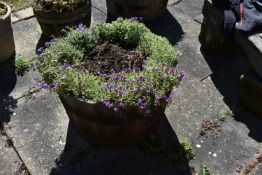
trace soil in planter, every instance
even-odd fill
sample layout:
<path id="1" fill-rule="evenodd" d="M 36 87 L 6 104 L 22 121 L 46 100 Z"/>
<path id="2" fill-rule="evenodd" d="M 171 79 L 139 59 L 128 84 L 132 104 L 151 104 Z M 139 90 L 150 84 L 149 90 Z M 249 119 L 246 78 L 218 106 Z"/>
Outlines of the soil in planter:
<path id="1" fill-rule="evenodd" d="M 4 16 L 7 12 L 7 9 L 5 5 L 1 4 L 0 5 L 0 17 Z"/>
<path id="2" fill-rule="evenodd" d="M 88 55 L 86 59 L 89 60 L 80 68 L 96 75 L 103 74 L 111 74 L 113 70 L 113 72 L 119 72 L 126 69 L 135 67 L 141 69 L 142 67 L 143 61 L 145 57 L 141 52 L 127 49 L 123 48 L 116 44 L 108 43 L 110 42 L 106 42 L 98 46 Z"/>

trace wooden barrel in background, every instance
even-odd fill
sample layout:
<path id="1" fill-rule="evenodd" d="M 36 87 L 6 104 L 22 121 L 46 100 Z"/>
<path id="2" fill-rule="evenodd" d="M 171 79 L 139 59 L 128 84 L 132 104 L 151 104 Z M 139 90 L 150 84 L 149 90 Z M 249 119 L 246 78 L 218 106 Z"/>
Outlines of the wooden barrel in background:
<path id="1" fill-rule="evenodd" d="M 130 115 L 125 118 L 122 116 L 117 116 L 113 111 L 113 110 L 99 104 L 93 104 L 81 101 L 77 99 L 72 97 L 68 97 L 60 95 L 61 100 L 70 119 L 79 135 L 91 143 L 97 146 L 104 147 L 115 148 L 129 146 L 134 145 L 138 143 L 145 138 L 145 136 L 149 134 L 155 130 L 159 125 L 161 120 L 164 116 L 164 111 L 160 112 L 153 112 L 153 116 L 143 116 L 142 114 L 135 111 L 130 112 Z"/>
<path id="2" fill-rule="evenodd" d="M 5 61 L 11 57 L 14 54 L 15 50 L 15 46 L 14 41 L 13 32 L 11 24 L 11 8 L 7 4 L 0 2 L 1 4 L 6 5 L 8 10 L 7 9 L 7 14 L 2 17 L 0 17 L 0 63 Z"/>
<path id="3" fill-rule="evenodd" d="M 128 18 L 133 17 L 142 17 L 144 21 L 151 20 L 152 20 L 162 15 L 165 10 L 167 6 L 168 0 L 119 0 L 106 0 L 108 13 L 109 14 L 116 17 L 124 17 Z"/>
<path id="4" fill-rule="evenodd" d="M 88 27 L 90 26 L 91 20 L 91 3 L 89 0 L 88 4 L 76 10 L 69 13 L 63 13 L 59 14 L 41 10 L 36 10 L 38 9 L 34 8 L 33 7 L 34 13 L 38 21 L 42 31 L 42 34 L 48 36 L 55 35 L 53 36 L 58 36 L 62 34 L 62 29 L 63 29 L 67 26 L 71 27 L 79 25 L 81 23 Z"/>

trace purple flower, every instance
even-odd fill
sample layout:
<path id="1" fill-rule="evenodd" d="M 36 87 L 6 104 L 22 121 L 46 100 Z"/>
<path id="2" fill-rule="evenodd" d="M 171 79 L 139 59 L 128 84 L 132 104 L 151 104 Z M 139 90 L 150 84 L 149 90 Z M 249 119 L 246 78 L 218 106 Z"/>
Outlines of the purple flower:
<path id="1" fill-rule="evenodd" d="M 37 55 L 41 55 L 43 52 L 44 48 L 42 47 L 41 47 L 37 49 Z"/>
<path id="2" fill-rule="evenodd" d="M 102 103 L 106 106 L 108 107 L 110 103 L 106 100 L 102 100 Z"/>
<path id="3" fill-rule="evenodd" d="M 138 99 L 139 108 L 142 109 L 144 109 L 146 104 L 145 100 L 140 98 L 141 99 Z"/>
<path id="4" fill-rule="evenodd" d="M 143 89 L 140 85 L 137 89 L 137 91 L 142 91 Z"/>
<path id="5" fill-rule="evenodd" d="M 122 90 L 118 90 L 118 93 L 122 94 L 124 91 Z"/>
<path id="6" fill-rule="evenodd" d="M 120 102 L 118 105 L 121 107 L 123 107 L 124 106 L 124 102 Z"/>
<path id="7" fill-rule="evenodd" d="M 112 103 L 110 103 L 108 107 L 110 108 L 114 107 L 114 104 Z"/>
<path id="8" fill-rule="evenodd" d="M 48 83 L 42 82 L 42 88 L 44 89 L 48 89 L 50 87 L 46 84 Z"/>
<path id="9" fill-rule="evenodd" d="M 153 94 L 153 90 L 151 89 L 145 91 L 149 94 Z"/>
<path id="10" fill-rule="evenodd" d="M 118 108 L 114 108 L 114 111 L 117 112 L 120 110 Z"/>
<path id="11" fill-rule="evenodd" d="M 115 68 L 111 68 L 110 70 L 111 72 L 115 72 L 117 70 Z"/>
<path id="12" fill-rule="evenodd" d="M 141 69 L 138 67 L 133 67 L 133 71 L 139 71 Z"/>
<path id="13" fill-rule="evenodd" d="M 107 77 L 107 74 L 100 74 L 101 77 Z"/>
<path id="14" fill-rule="evenodd" d="M 87 29 L 86 28 L 86 26 L 82 23 L 80 23 L 77 27 L 76 29 L 81 30 Z"/>
<path id="15" fill-rule="evenodd" d="M 53 83 L 52 85 L 52 89 L 58 89 L 59 88 L 59 84 L 57 83 Z"/>
<path id="16" fill-rule="evenodd" d="M 155 67 L 153 67 L 152 70 L 155 71 L 158 69 Z"/>
<path id="17" fill-rule="evenodd" d="M 180 70 L 179 73 L 178 77 L 180 81 L 184 78 L 185 74 L 185 71 L 184 70 Z"/>

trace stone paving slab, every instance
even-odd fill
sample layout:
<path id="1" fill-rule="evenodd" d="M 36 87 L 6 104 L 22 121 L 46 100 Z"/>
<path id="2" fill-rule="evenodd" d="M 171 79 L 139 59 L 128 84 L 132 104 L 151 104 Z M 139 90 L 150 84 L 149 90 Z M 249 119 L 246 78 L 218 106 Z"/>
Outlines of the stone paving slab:
<path id="1" fill-rule="evenodd" d="M 195 21 L 201 24 L 203 23 L 203 18 L 204 18 L 203 14 L 201 14 L 195 17 L 194 18 Z"/>
<path id="2" fill-rule="evenodd" d="M 105 1 L 97 0 L 92 0 L 92 5 L 93 7 L 106 15 L 107 13 L 107 9 Z"/>
<path id="3" fill-rule="evenodd" d="M 4 74 L 1 74 L 0 78 L 1 82 L 5 82 L 4 83 L 0 85 L 0 89 L 4 89 L 7 90 L 9 89 L 5 87 L 12 87 L 13 85 L 12 91 L 8 95 L 14 99 L 17 99 L 23 96 L 26 92 L 34 87 L 35 82 L 34 78 L 39 77 L 39 73 L 37 72 L 32 69 L 28 72 L 25 72 L 23 75 L 19 76 L 14 75 L 12 71 L 5 72 Z M 3 90 L 2 92 L 4 92 Z M 5 94 L 7 94 L 6 92 Z M 15 76 L 17 77 L 14 77 Z"/>
<path id="4" fill-rule="evenodd" d="M 201 14 L 202 13 L 202 9 L 204 2 L 204 0 L 182 0 L 182 1 L 178 3 L 173 5 L 172 7 L 173 7 L 179 11 L 189 16 L 191 16 L 191 18 L 193 18 Z"/>
<path id="5" fill-rule="evenodd" d="M 41 35 L 39 33 L 38 23 L 36 19 L 37 18 L 29 18 L 31 19 L 19 21 L 13 24 L 13 28 L 15 44 L 16 52 L 17 55 L 21 55 L 31 57 L 35 57 L 36 49 L 36 47 L 40 38 Z"/>
<path id="6" fill-rule="evenodd" d="M 32 7 L 28 7 L 30 8 L 23 9 L 12 13 L 11 15 L 11 19 L 12 23 L 16 22 L 20 20 L 22 20 L 33 17 L 34 15 Z"/>
<path id="7" fill-rule="evenodd" d="M 107 17 L 106 13 L 105 13 L 93 6 L 92 9 L 91 24 L 92 25 L 94 25 L 100 23 L 105 23 L 107 21 Z"/>
<path id="8" fill-rule="evenodd" d="M 177 135 L 179 139 L 187 139 L 193 142 L 194 146 L 195 160 L 190 161 L 190 165 L 196 168 L 197 172 L 199 171 L 200 164 L 203 163 L 207 166 L 212 174 L 224 175 L 229 174 L 234 174 L 239 166 L 243 166 L 244 162 L 254 157 L 254 156 L 259 148 L 261 141 L 257 134 L 262 132 L 262 122 L 260 122 L 253 116 L 243 111 L 235 114 L 234 118 L 233 118 L 229 108 L 223 101 L 223 96 L 213 90 L 190 75 L 187 75 L 187 77 L 175 91 L 176 95 L 173 100 L 174 102 L 167 110 L 166 115 L 174 131 Z M 203 129 L 204 120 L 205 121 L 217 122 L 218 126 L 214 136 L 210 135 L 201 136 L 200 134 Z M 247 123 L 243 121 L 243 118 L 252 118 L 248 125 Z M 254 131 L 257 135 L 252 135 L 249 131 Z"/>
<path id="9" fill-rule="evenodd" d="M 13 146 L 8 146 L 7 140 L 6 136 L 1 135 L 1 129 L 0 131 L 0 175 L 12 175 L 19 171 L 20 164 L 21 162 L 15 151 L 12 147 Z"/>
<path id="10" fill-rule="evenodd" d="M 44 94 L 41 92 L 36 94 L 32 97 L 19 99 L 17 102 L 17 108 L 15 108 L 11 117 L 11 121 L 6 125 L 6 131 L 8 135 L 13 139 L 15 147 L 26 166 L 30 172 L 34 175 L 42 175 L 49 174 L 51 170 L 55 165 L 55 159 L 59 157 L 62 152 L 64 148 L 66 137 L 66 132 L 68 123 L 68 119 L 64 109 L 61 103 L 58 98 L 55 94 Z"/>
<path id="11" fill-rule="evenodd" d="M 196 77 L 200 80 L 205 78 L 211 74 L 212 74 L 212 71 L 207 63 L 205 59 L 200 51 L 200 44 L 198 40 L 198 36 L 200 32 L 200 27 L 199 23 L 195 22 L 190 16 L 180 13 L 174 6 L 172 7 L 168 7 L 168 9 L 171 14 L 177 21 L 181 26 L 183 33 L 181 40 L 175 45 L 175 49 L 176 47 L 182 54 L 182 55 L 179 59 L 179 63 L 183 68 L 188 73 Z M 173 35 L 175 35 L 175 32 L 172 32 Z"/>

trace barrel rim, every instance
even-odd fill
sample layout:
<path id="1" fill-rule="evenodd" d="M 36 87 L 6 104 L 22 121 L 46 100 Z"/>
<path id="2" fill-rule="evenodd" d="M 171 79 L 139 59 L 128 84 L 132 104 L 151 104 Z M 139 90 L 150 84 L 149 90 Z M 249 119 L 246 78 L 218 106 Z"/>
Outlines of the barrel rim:
<path id="1" fill-rule="evenodd" d="M 64 106 L 68 111 L 76 113 L 82 113 L 81 108 L 79 108 L 80 110 L 79 112 L 72 103 L 77 103 L 76 106 L 79 105 L 84 106 L 88 108 L 92 108 L 101 111 L 103 111 L 103 113 L 107 113 L 107 117 L 103 116 L 100 117 L 102 118 L 94 118 L 90 116 L 89 120 L 97 120 L 97 122 L 101 122 L 101 121 L 105 120 L 105 122 L 111 122 L 115 123 L 117 120 L 117 123 L 125 122 L 129 122 L 139 120 L 150 120 L 153 118 L 158 118 L 163 116 L 164 114 L 164 110 L 154 110 L 153 115 L 148 116 L 144 116 L 144 114 L 140 113 L 137 109 L 133 108 L 124 108 L 124 118 L 122 117 L 116 117 L 115 113 L 112 109 L 108 108 L 103 105 L 99 103 L 96 103 L 92 101 L 84 101 L 72 96 L 67 96 L 62 94 L 58 94 Z"/>

